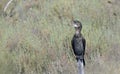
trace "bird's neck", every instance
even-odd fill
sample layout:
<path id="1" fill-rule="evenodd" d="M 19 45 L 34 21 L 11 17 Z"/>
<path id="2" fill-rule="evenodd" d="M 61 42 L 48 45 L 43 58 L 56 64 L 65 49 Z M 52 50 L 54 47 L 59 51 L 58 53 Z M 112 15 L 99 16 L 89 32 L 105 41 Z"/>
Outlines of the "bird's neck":
<path id="1" fill-rule="evenodd" d="M 77 29 L 75 33 L 76 35 L 80 34 L 80 31 L 78 30 Z"/>
<path id="2" fill-rule="evenodd" d="M 77 37 L 81 37 L 82 35 L 80 31 L 78 30 L 76 30 L 75 35 Z"/>

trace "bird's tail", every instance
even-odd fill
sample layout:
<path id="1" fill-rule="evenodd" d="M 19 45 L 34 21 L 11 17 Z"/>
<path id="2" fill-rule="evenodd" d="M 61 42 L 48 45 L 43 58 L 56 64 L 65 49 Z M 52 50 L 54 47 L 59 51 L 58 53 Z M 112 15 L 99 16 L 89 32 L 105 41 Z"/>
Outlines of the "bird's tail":
<path id="1" fill-rule="evenodd" d="M 79 59 L 77 62 L 78 64 L 78 74 L 84 74 L 84 61 Z"/>

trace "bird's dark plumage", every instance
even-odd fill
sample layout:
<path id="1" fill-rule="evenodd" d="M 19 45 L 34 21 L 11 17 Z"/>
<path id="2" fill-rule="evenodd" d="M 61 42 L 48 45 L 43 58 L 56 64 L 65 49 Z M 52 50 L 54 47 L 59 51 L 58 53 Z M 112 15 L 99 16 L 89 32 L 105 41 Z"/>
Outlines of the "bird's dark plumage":
<path id="1" fill-rule="evenodd" d="M 74 26 L 75 24 L 75 31 L 76 29 L 77 33 L 75 33 L 73 37 L 71 42 L 72 46 L 72 48 L 76 57 L 77 62 L 79 60 L 83 61 L 84 65 L 85 65 L 84 55 L 85 53 L 86 41 L 84 37 L 83 37 L 81 33 L 82 25 L 81 23 L 77 21 L 73 21 Z M 76 25 L 77 25 L 77 26 L 76 27 Z"/>

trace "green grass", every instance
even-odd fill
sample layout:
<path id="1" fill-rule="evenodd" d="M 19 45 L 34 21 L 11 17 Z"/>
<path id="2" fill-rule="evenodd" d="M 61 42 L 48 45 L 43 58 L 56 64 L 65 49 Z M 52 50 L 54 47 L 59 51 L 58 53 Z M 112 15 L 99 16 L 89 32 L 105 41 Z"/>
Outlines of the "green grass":
<path id="1" fill-rule="evenodd" d="M 74 58 L 71 46 L 71 40 L 74 33 L 74 29 L 70 24 L 72 19 L 77 19 L 81 21 L 83 25 L 82 33 L 86 39 L 87 42 L 85 58 L 86 60 L 86 65 L 85 70 L 86 74 L 115 74 L 119 73 L 120 69 L 119 61 L 119 47 L 120 41 L 119 32 L 120 25 L 119 27 L 120 19 L 119 21 L 120 16 L 119 11 L 119 4 L 118 4 L 113 1 L 112 0 L 112 4 L 107 3 L 107 0 L 103 1 L 97 0 L 90 0 L 92 1 L 86 0 L 59 0 L 61 1 L 55 0 L 50 1 L 46 0 L 40 0 L 32 1 L 28 0 L 24 2 L 20 1 L 17 2 L 17 6 L 11 5 L 11 6 L 8 11 L 7 10 L 8 16 L 6 17 L 1 16 L 0 19 L 0 70 L 1 74 L 56 74 L 76 74 L 77 72 L 77 68 L 75 58 Z M 9 10 L 10 10 L 12 6 L 16 8 L 13 10 L 14 14 L 13 17 L 9 17 Z M 3 4 L 0 4 L 0 14 L 2 14 L 3 8 L 6 1 L 2 1 Z M 116 15 L 113 14 L 115 13 Z"/>

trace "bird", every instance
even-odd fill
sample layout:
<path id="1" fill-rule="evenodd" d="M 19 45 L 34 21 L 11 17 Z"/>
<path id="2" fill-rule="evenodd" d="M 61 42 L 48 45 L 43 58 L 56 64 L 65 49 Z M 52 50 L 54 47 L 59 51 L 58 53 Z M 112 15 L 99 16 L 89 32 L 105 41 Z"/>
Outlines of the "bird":
<path id="1" fill-rule="evenodd" d="M 86 41 L 81 32 L 82 28 L 82 23 L 81 22 L 77 20 L 73 20 L 72 23 L 72 24 L 75 29 L 75 34 L 74 34 L 72 39 L 71 42 L 72 48 L 75 56 L 78 63 L 79 69 L 81 69 L 83 72 L 83 66 L 85 66 L 85 62 L 84 57 L 85 53 Z M 85 73 L 81 73 L 79 74 L 83 74 Z M 82 69 L 81 67 L 82 65 Z"/>

